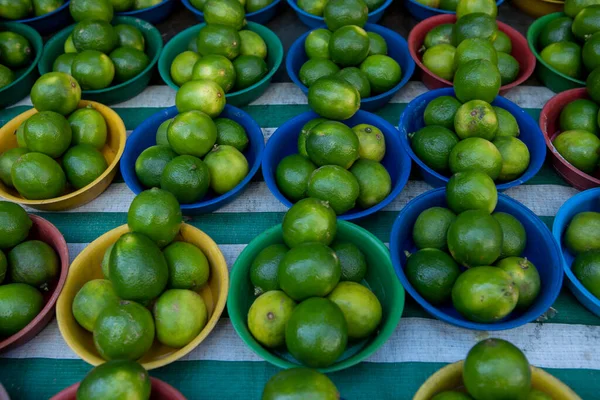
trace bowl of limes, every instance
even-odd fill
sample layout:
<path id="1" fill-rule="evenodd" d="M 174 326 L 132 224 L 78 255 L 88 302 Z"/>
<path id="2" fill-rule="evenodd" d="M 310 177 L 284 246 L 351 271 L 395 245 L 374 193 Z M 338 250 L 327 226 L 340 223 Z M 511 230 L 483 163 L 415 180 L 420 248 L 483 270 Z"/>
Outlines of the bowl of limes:
<path id="1" fill-rule="evenodd" d="M 266 24 L 277 15 L 278 6 L 279 6 L 282 0 L 245 0 L 245 7 L 239 8 L 244 10 L 246 20 L 252 22 L 259 24 Z M 205 21 L 204 9 L 209 0 L 182 0 L 183 5 L 194 14 L 195 17 L 201 22 Z M 219 0 L 213 0 L 214 4 L 208 7 L 216 7 L 222 9 L 224 4 L 230 1 L 222 2 L 219 6 Z"/>
<path id="2" fill-rule="evenodd" d="M 176 5 L 176 0 L 144 0 L 136 2 L 135 7 L 128 8 L 122 7 L 114 10 L 116 16 L 125 16 L 137 18 L 147 21 L 152 24 L 156 24 L 161 22 L 170 16 Z"/>
<path id="3" fill-rule="evenodd" d="M 445 186 L 453 173 L 475 168 L 485 172 L 496 182 L 498 190 L 502 191 L 522 184 L 534 177 L 543 165 L 546 155 L 546 147 L 543 135 L 534 119 L 521 108 L 500 95 L 487 101 L 477 99 L 469 100 L 476 92 L 457 92 L 455 87 L 430 91 L 419 96 L 409 103 L 399 121 L 400 140 L 410 156 L 419 168 L 425 181 L 435 187 Z"/>
<path id="4" fill-rule="evenodd" d="M 386 246 L 370 232 L 349 222 L 336 220 L 336 215 L 326 202 L 309 198 L 300 201 L 287 212 L 281 225 L 274 226 L 255 238 L 242 252 L 234 264 L 231 275 L 231 289 L 228 301 L 228 313 L 234 328 L 245 343 L 260 357 L 281 368 L 304 366 L 324 372 L 338 371 L 353 366 L 372 354 L 387 341 L 398 325 L 404 305 L 404 292 L 395 276 Z"/>
<path id="5" fill-rule="evenodd" d="M 373 111 L 386 105 L 392 98 L 409 80 L 413 74 L 415 65 L 409 54 L 407 42 L 396 32 L 376 24 L 365 24 L 364 29 L 356 26 L 346 26 L 332 32 L 324 26 L 306 33 L 293 43 L 287 55 L 286 66 L 289 77 L 306 95 L 310 88 L 318 79 L 325 77 L 336 77 L 348 82 L 358 90 L 360 96 L 361 110 Z"/>
<path id="6" fill-rule="evenodd" d="M 452 0 L 405 0 L 404 3 L 410 13 L 418 22 L 428 18 L 442 14 L 460 14 L 463 12 L 468 11 L 475 2 L 467 1 L 463 0 L 463 5 L 459 5 L 462 1 Z M 496 8 L 505 2 L 502 0 L 495 1 L 493 0 L 489 0 L 484 2 L 479 2 L 477 10 L 481 12 L 481 8 L 494 9 L 493 5 L 495 4 Z"/>
<path id="7" fill-rule="evenodd" d="M 0 20 L 10 21 L 15 23 L 28 25 L 43 35 L 52 33 L 62 28 L 70 23 L 71 19 L 69 12 L 69 0 L 53 0 L 49 1 L 39 0 L 30 1 L 22 0 L 16 0 L 11 4 L 3 3 L 3 7 L 0 13 Z"/>
<path id="8" fill-rule="evenodd" d="M 534 213 L 520 203 L 503 194 L 498 195 L 491 179 L 484 172 L 468 171 L 455 174 L 450 180 L 447 189 L 439 188 L 425 193 L 412 200 L 402 210 L 394 223 L 390 239 L 390 249 L 395 270 L 405 289 L 428 313 L 441 320 L 460 327 L 478 330 L 500 330 L 511 329 L 536 320 L 551 307 L 561 290 L 563 274 L 559 247 L 548 228 Z"/>
<path id="9" fill-rule="evenodd" d="M 352 15 L 353 21 L 349 24 L 354 25 L 363 25 L 367 22 L 375 25 L 383 16 L 386 9 L 392 4 L 393 0 L 368 0 L 364 1 L 356 0 L 347 1 L 343 0 L 337 0 L 325 2 L 317 2 L 302 0 L 287 0 L 288 3 L 296 13 L 301 22 L 310 28 L 317 28 L 323 25 L 326 21 L 324 17 L 326 14 L 333 23 L 347 15 Z M 367 8 L 363 8 L 366 4 Z"/>
<path id="10" fill-rule="evenodd" d="M 138 95 L 148 86 L 152 75 L 152 71 L 158 60 L 163 47 L 163 41 L 160 32 L 150 23 L 138 18 L 117 16 L 109 22 L 101 20 L 85 20 L 61 30 L 46 43 L 38 68 L 41 75 L 51 72 L 63 72 L 73 75 L 82 87 L 82 98 L 108 105 L 122 102 Z"/>
<path id="11" fill-rule="evenodd" d="M 1 201 L 0 207 L 0 353 L 24 344 L 35 337 L 53 319 L 56 302 L 64 286 L 69 266 L 69 252 L 64 238 L 57 228 L 45 219 L 35 215 L 29 215 L 17 204 Z"/>
<path id="12" fill-rule="evenodd" d="M 596 315 L 600 316 L 600 246 L 597 241 L 600 230 L 600 188 L 587 190 L 578 194 L 565 202 L 561 207 L 555 217 L 552 229 L 554 237 L 561 247 L 564 271 L 568 279 L 568 285 L 575 297 L 587 308 Z"/>

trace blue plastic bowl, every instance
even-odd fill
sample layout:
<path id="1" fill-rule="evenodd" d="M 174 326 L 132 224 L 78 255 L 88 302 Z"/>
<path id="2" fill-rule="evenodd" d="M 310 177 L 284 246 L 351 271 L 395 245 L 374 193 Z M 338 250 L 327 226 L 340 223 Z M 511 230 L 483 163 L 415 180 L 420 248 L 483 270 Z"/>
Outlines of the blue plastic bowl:
<path id="1" fill-rule="evenodd" d="M 353 117 L 342 122 L 351 127 L 363 123 L 374 125 L 382 131 L 385 137 L 386 145 L 386 154 L 381 162 L 387 170 L 390 175 L 392 183 L 392 189 L 389 195 L 380 203 L 368 209 L 355 208 L 337 217 L 343 220 L 354 220 L 368 216 L 382 209 L 393 201 L 400 193 L 408 181 L 411 165 L 410 159 L 402 147 L 398 137 L 398 132 L 394 127 L 382 118 L 368 112 L 359 110 Z M 265 181 L 272 194 L 287 207 L 291 207 L 294 204 L 281 193 L 276 183 L 275 172 L 278 165 L 283 158 L 289 155 L 298 153 L 297 143 L 302 127 L 309 121 L 320 116 L 312 111 L 303 113 L 287 121 L 276 130 L 268 141 L 262 163 L 262 170 Z"/>
<path id="2" fill-rule="evenodd" d="M 37 17 L 18 20 L 0 20 L 3 22 L 12 22 L 25 24 L 33 28 L 43 35 L 53 33 L 71 24 L 72 19 L 69 10 L 69 6 L 70 0 L 67 0 L 62 6 L 50 13 Z"/>
<path id="3" fill-rule="evenodd" d="M 415 70 L 415 64 L 409 53 L 408 45 L 405 39 L 397 33 L 391 30 L 381 26 L 373 24 L 367 24 L 364 29 L 369 32 L 374 32 L 382 36 L 386 41 L 388 45 L 388 55 L 392 58 L 397 61 L 401 68 L 402 78 L 400 82 L 392 89 L 384 93 L 371 97 L 361 99 L 361 109 L 368 111 L 374 111 L 381 108 L 386 105 L 399 90 L 409 81 Z M 299 80 L 299 72 L 302 66 L 308 59 L 305 50 L 304 43 L 311 30 L 296 40 L 292 45 L 288 53 L 286 60 L 286 67 L 288 75 L 293 82 L 307 95 L 309 89 Z M 322 24 L 319 28 L 326 28 Z"/>
<path id="4" fill-rule="evenodd" d="M 324 25 L 324 18 L 310 14 L 301 9 L 297 4 L 297 0 L 287 0 L 288 4 L 293 8 L 301 22 L 310 28 L 318 28 Z M 383 16 L 386 9 L 392 4 L 393 0 L 386 0 L 384 4 L 379 8 L 369 13 L 367 22 L 371 24 L 376 24 Z M 186 0 L 182 0 L 185 2 Z"/>
<path id="5" fill-rule="evenodd" d="M 174 9 L 176 3 L 175 0 L 163 0 L 162 2 L 151 7 L 143 9 L 116 13 L 117 16 L 126 16 L 138 18 L 144 20 L 153 24 L 156 24 L 164 20 L 171 14 Z"/>
<path id="6" fill-rule="evenodd" d="M 418 303 L 431 315 L 450 324 L 469 329 L 482 330 L 503 330 L 515 328 L 535 320 L 548 310 L 555 301 L 560 292 L 563 279 L 563 273 L 559 246 L 546 226 L 533 212 L 520 203 L 503 194 L 499 195 L 498 204 L 495 211 L 505 212 L 517 218 L 525 228 L 527 236 L 527 245 L 523 255 L 535 265 L 539 272 L 541 280 L 541 291 L 534 304 L 525 312 L 515 311 L 500 322 L 488 324 L 469 321 L 460 315 L 451 304 L 439 306 L 433 306 L 420 295 L 410 283 L 404 272 L 406 261 L 405 251 L 412 252 L 416 251 L 412 237 L 413 226 L 420 213 L 429 208 L 437 206 L 447 207 L 445 189 L 439 188 L 425 193 L 413 199 L 402 209 L 394 223 L 390 239 L 390 248 L 393 264 L 397 274 L 403 286 Z"/>
<path id="7" fill-rule="evenodd" d="M 247 160 L 250 167 L 248 175 L 235 188 L 224 194 L 217 197 L 211 190 L 200 202 L 189 204 L 182 204 L 181 208 L 184 214 L 201 214 L 213 212 L 229 203 L 239 196 L 257 172 L 260 166 L 264 149 L 264 138 L 261 128 L 246 112 L 227 104 L 220 117 L 232 119 L 243 126 L 249 138 L 249 145 L 243 153 Z M 141 184 L 137 177 L 135 170 L 135 163 L 138 157 L 146 148 L 156 145 L 156 132 L 161 123 L 168 119 L 173 118 L 178 114 L 177 108 L 173 106 L 162 110 L 154 114 L 135 129 L 127 139 L 127 143 L 120 164 L 121 173 L 126 184 L 136 195 L 143 191 L 148 189 Z"/>
<path id="8" fill-rule="evenodd" d="M 526 144 L 530 153 L 530 163 L 528 168 L 517 180 L 496 184 L 497 190 L 502 191 L 523 184 L 536 175 L 542 166 L 546 156 L 546 150 L 545 139 L 536 121 L 517 105 L 501 96 L 497 96 L 492 105 L 500 107 L 510 112 L 516 119 L 520 129 L 520 134 L 518 138 Z M 400 138 L 409 155 L 418 166 L 425 181 L 433 187 L 445 187 L 449 180 L 449 176 L 445 176 L 435 171 L 422 162 L 413 151 L 407 134 L 417 131 L 425 126 L 423 115 L 426 107 L 433 99 L 443 96 L 455 96 L 454 88 L 445 88 L 427 92 L 417 97 L 409 103 L 401 116 L 399 124 Z"/>
<path id="9" fill-rule="evenodd" d="M 246 13 L 246 20 L 260 24 L 265 24 L 275 17 L 277 14 L 277 8 L 281 1 L 282 0 L 274 0 L 271 4 L 264 8 L 258 11 L 251 13 Z M 199 21 L 204 22 L 204 14 L 192 5 L 189 0 L 182 0 L 183 5 L 194 14 Z"/>
<path id="10" fill-rule="evenodd" d="M 560 245 L 562 256 L 561 260 L 563 265 L 564 271 L 568 278 L 568 286 L 577 299 L 587 308 L 596 315 L 600 317 L 600 300 L 590 293 L 580 282 L 575 276 L 571 269 L 571 265 L 575 257 L 571 254 L 562 241 L 563 234 L 572 219 L 576 214 L 587 211 L 593 211 L 600 212 L 600 188 L 595 188 L 584 191 L 572 197 L 563 204 L 556 215 L 553 225 L 553 234 L 555 239 Z"/>
<path id="11" fill-rule="evenodd" d="M 438 15 L 445 14 L 455 14 L 455 12 L 440 9 L 427 6 L 420 3 L 414 0 L 405 0 L 404 2 L 406 7 L 410 13 L 417 21 L 421 21 L 428 18 Z M 499 6 L 505 1 L 503 0 L 499 0 L 495 3 Z"/>

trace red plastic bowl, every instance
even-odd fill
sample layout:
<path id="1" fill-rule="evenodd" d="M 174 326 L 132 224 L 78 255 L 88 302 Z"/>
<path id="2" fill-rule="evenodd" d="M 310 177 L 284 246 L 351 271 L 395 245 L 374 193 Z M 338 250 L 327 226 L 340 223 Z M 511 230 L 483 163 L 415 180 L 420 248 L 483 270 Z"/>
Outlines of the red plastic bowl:
<path id="1" fill-rule="evenodd" d="M 152 390 L 150 400 L 186 400 L 186 398 L 177 390 L 168 384 L 156 378 L 151 377 Z M 80 383 L 76 383 L 60 392 L 51 398 L 50 400 L 76 400 L 76 393 Z"/>
<path id="2" fill-rule="evenodd" d="M 571 185 L 579 190 L 584 190 L 600 186 L 600 176 L 592 176 L 585 173 L 576 168 L 569 163 L 561 156 L 551 142 L 560 132 L 559 120 L 561 112 L 566 105 L 578 99 L 590 99 L 585 88 L 578 88 L 565 91 L 556 95 L 547 102 L 541 112 L 539 123 L 552 159 L 552 163 L 557 172 L 561 176 Z"/>
<path id="3" fill-rule="evenodd" d="M 68 247 L 63 236 L 55 226 L 46 220 L 38 216 L 30 214 L 29 216 L 33 223 L 27 240 L 39 240 L 43 241 L 49 245 L 56 251 L 61 263 L 61 269 L 59 278 L 49 291 L 43 293 L 44 297 L 45 305 L 39 314 L 22 330 L 0 342 L 0 353 L 17 347 L 24 344 L 35 337 L 51 320 L 55 313 L 55 305 L 65 283 L 70 262 L 69 259 Z"/>
<path id="4" fill-rule="evenodd" d="M 422 82 L 430 89 L 436 89 L 448 87 L 452 87 L 453 83 L 439 77 L 428 70 L 422 62 L 422 55 L 419 51 L 423 46 L 426 35 L 430 31 L 435 27 L 442 24 L 454 24 L 456 21 L 456 14 L 445 14 L 432 17 L 424 20 L 415 26 L 409 34 L 408 43 L 409 49 L 411 56 L 422 72 Z M 508 35 L 513 45 L 511 54 L 519 63 L 520 67 L 520 71 L 517 79 L 513 82 L 500 88 L 501 96 L 511 89 L 523 83 L 533 74 L 536 64 L 536 59 L 529 48 L 526 38 L 517 31 L 504 23 L 497 21 L 499 30 Z"/>

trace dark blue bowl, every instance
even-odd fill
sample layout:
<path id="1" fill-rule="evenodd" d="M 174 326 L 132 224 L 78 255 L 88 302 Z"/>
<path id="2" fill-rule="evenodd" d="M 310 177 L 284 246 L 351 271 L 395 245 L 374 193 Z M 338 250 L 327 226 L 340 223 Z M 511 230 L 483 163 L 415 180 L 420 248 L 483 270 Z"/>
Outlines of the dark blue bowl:
<path id="1" fill-rule="evenodd" d="M 201 214 L 213 212 L 229 203 L 239 196 L 257 172 L 262 160 L 264 148 L 264 137 L 258 124 L 246 112 L 227 104 L 220 117 L 232 119 L 242 125 L 246 131 L 249 138 L 250 144 L 243 153 L 247 160 L 250 168 L 248 175 L 232 190 L 217 197 L 211 190 L 200 202 L 189 204 L 182 204 L 181 208 L 184 214 Z M 161 123 L 168 119 L 175 117 L 178 113 L 175 106 L 161 110 L 153 115 L 136 128 L 127 139 L 127 143 L 120 164 L 121 173 L 126 184 L 136 195 L 147 189 L 138 180 L 135 170 L 135 163 L 138 157 L 146 148 L 156 145 L 156 132 Z"/>
<path id="2" fill-rule="evenodd" d="M 351 127 L 363 123 L 374 125 L 382 131 L 385 137 L 386 145 L 386 154 L 381 162 L 390 175 L 392 183 L 392 189 L 389 195 L 380 203 L 368 209 L 355 208 L 337 217 L 343 220 L 352 220 L 362 218 L 372 214 L 382 209 L 393 201 L 400 193 L 408 181 L 411 165 L 410 159 L 400 144 L 397 130 L 381 117 L 367 112 L 359 110 L 353 117 L 342 122 Z M 262 163 L 262 170 L 265 181 L 272 194 L 288 208 L 294 204 L 281 193 L 276 183 L 275 172 L 278 165 L 283 158 L 289 155 L 298 153 L 297 142 L 302 127 L 309 121 L 320 116 L 312 111 L 303 113 L 287 121 L 276 130 L 268 141 Z"/>
<path id="3" fill-rule="evenodd" d="M 388 45 L 388 55 L 400 64 L 402 75 L 402 79 L 395 87 L 384 93 L 371 97 L 361 99 L 361 109 L 368 111 L 374 111 L 385 106 L 400 89 L 409 81 L 415 70 L 415 64 L 409 52 L 408 45 L 405 39 L 397 33 L 391 30 L 381 26 L 373 24 L 367 24 L 364 29 L 369 32 L 374 32 L 382 36 L 386 41 Z M 299 72 L 302 66 L 308 59 L 306 54 L 304 45 L 306 38 L 310 33 L 309 31 L 296 40 L 291 46 L 286 59 L 286 68 L 288 75 L 293 82 L 307 95 L 309 89 L 299 80 Z M 322 24 L 319 28 L 326 28 Z"/>
<path id="4" fill-rule="evenodd" d="M 440 9 L 427 6 L 420 3 L 414 0 L 405 0 L 404 2 L 406 7 L 414 18 L 419 21 L 435 16 L 443 14 L 455 14 L 455 12 Z M 503 0 L 499 0 L 495 3 L 499 6 L 505 1 Z"/>
<path id="5" fill-rule="evenodd" d="M 282 0 L 274 0 L 271 4 L 264 8 L 255 12 L 246 14 L 246 20 L 260 24 L 265 24 L 275 17 L 277 14 L 277 8 L 281 1 Z M 189 0 L 182 0 L 182 2 L 186 8 L 192 12 L 200 22 L 204 22 L 204 14 L 192 5 Z"/>
<path id="6" fill-rule="evenodd" d="M 526 312 L 515 311 L 503 320 L 496 323 L 487 324 L 468 321 L 458 313 L 451 303 L 440 306 L 435 306 L 426 301 L 415 289 L 408 280 L 404 272 L 406 261 L 405 251 L 412 252 L 416 251 L 412 237 L 413 226 L 420 213 L 429 208 L 437 206 L 447 207 L 445 189 L 439 188 L 425 193 L 411 200 L 402 210 L 393 225 L 390 240 L 390 250 L 395 271 L 404 287 L 417 302 L 431 315 L 450 324 L 469 329 L 482 330 L 503 330 L 515 328 L 535 320 L 547 311 L 555 301 L 560 292 L 563 279 L 563 273 L 559 246 L 546 226 L 533 212 L 520 203 L 503 194 L 499 195 L 498 204 L 495 211 L 504 212 L 510 214 L 519 220 L 525 228 L 527 236 L 527 245 L 523 255 L 535 265 L 539 272 L 541 280 L 541 291 L 534 304 Z"/>
<path id="7" fill-rule="evenodd" d="M 563 265 L 564 271 L 569 281 L 568 286 L 577 299 L 587 308 L 596 315 L 600 317 L 600 300 L 590 293 L 573 274 L 571 267 L 574 257 L 564 245 L 562 239 L 564 233 L 571 220 L 576 214 L 587 211 L 593 211 L 600 212 L 600 188 L 596 188 L 587 190 L 576 195 L 565 202 L 558 211 L 553 224 L 553 234 L 555 239 L 560 245 L 562 256 L 561 260 Z"/>
<path id="8" fill-rule="evenodd" d="M 69 5 L 70 1 L 68 0 L 60 7 L 52 12 L 41 16 L 18 20 L 4 20 L 0 19 L 3 22 L 12 22 L 25 24 L 33 28 L 43 35 L 53 33 L 71 24 L 72 19 L 69 10 Z"/>
<path id="9" fill-rule="evenodd" d="M 310 14 L 301 9 L 297 4 L 297 0 L 287 0 L 288 4 L 292 7 L 301 21 L 303 23 L 310 28 L 318 28 L 324 25 L 324 18 Z M 384 4 L 379 8 L 369 13 L 367 22 L 371 24 L 376 24 L 383 16 L 386 9 L 392 4 L 393 0 L 386 0 Z"/>
<path id="10" fill-rule="evenodd" d="M 520 129 L 520 134 L 518 138 L 526 144 L 530 153 L 530 165 L 518 179 L 496 185 L 497 189 L 501 191 L 523 184 L 536 175 L 542 166 L 546 156 L 546 150 L 545 139 L 536 121 L 517 105 L 501 96 L 497 96 L 492 105 L 500 107 L 510 112 L 516 119 Z M 449 176 L 445 176 L 435 171 L 422 162 L 413 151 L 407 134 L 417 131 L 425 126 L 423 115 L 426 107 L 433 99 L 443 96 L 455 96 L 454 88 L 445 88 L 427 92 L 417 97 L 409 103 L 401 116 L 399 124 L 400 138 L 409 155 L 418 166 L 425 181 L 433 187 L 445 187 L 449 180 Z"/>
<path id="11" fill-rule="evenodd" d="M 171 14 L 174 9 L 176 3 L 175 0 L 163 0 L 162 2 L 151 7 L 143 9 L 116 13 L 117 16 L 126 16 L 138 18 L 144 20 L 153 24 L 156 24 L 164 20 Z"/>

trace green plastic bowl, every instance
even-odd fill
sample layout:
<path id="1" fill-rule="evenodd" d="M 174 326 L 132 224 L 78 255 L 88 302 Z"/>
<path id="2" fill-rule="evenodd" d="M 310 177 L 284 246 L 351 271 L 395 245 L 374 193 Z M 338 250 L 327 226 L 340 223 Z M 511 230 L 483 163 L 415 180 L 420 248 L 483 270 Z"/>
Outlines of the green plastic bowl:
<path id="1" fill-rule="evenodd" d="M 353 242 L 367 257 L 368 267 L 365 281 L 380 301 L 383 311 L 382 321 L 377 332 L 367 339 L 349 344 L 345 352 L 335 364 L 318 370 L 325 373 L 343 370 L 359 363 L 379 349 L 389 338 L 396 329 L 403 311 L 405 299 L 405 293 L 395 274 L 387 247 L 370 232 L 352 223 L 338 220 L 337 240 Z M 231 286 L 227 303 L 228 313 L 234 328 L 242 339 L 254 352 L 265 360 L 281 368 L 289 368 L 301 366 L 285 349 L 270 350 L 264 347 L 254 339 L 247 326 L 247 314 L 255 298 L 249 275 L 251 264 L 260 251 L 273 244 L 283 243 L 281 225 L 277 225 L 264 232 L 253 240 L 240 254 L 231 271 Z"/>
<path id="2" fill-rule="evenodd" d="M 534 21 L 528 30 L 527 35 L 527 39 L 530 49 L 538 61 L 536 68 L 536 74 L 546 87 L 557 93 L 576 88 L 585 87 L 586 85 L 585 81 L 570 77 L 558 71 L 543 60 L 537 48 L 539 35 L 544 27 L 551 21 L 567 15 L 559 12 L 546 15 Z"/>
<path id="3" fill-rule="evenodd" d="M 266 61 L 269 69 L 269 71 L 265 77 L 254 85 L 242 90 L 226 94 L 227 103 L 239 107 L 247 105 L 261 96 L 265 91 L 269 85 L 273 76 L 282 64 L 284 53 L 282 44 L 276 34 L 264 26 L 253 22 L 248 22 L 245 28 L 254 32 L 261 36 L 266 43 L 268 52 Z M 158 63 L 159 72 L 165 83 L 173 89 L 178 90 L 179 86 L 171 79 L 170 70 L 171 65 L 176 56 L 187 50 L 188 44 L 206 24 L 202 23 L 191 27 L 181 32 L 171 39 L 165 46 Z"/>
<path id="4" fill-rule="evenodd" d="M 131 17 L 115 16 L 112 21 L 112 25 L 123 24 L 132 25 L 140 30 L 144 36 L 146 44 L 146 53 L 150 59 L 150 64 L 139 74 L 128 81 L 102 89 L 96 90 L 86 90 L 82 91 L 82 97 L 87 100 L 92 100 L 107 105 L 123 102 L 136 96 L 142 92 L 148 85 L 152 75 L 152 71 L 158 60 L 163 47 L 163 41 L 160 32 L 150 23 L 140 19 Z M 40 74 L 44 74 L 52 71 L 52 67 L 54 62 L 58 56 L 64 53 L 64 43 L 76 25 L 72 25 L 55 34 L 45 45 L 42 57 L 38 66 Z"/>
<path id="5" fill-rule="evenodd" d="M 29 41 L 33 48 L 35 53 L 35 57 L 31 64 L 19 70 L 15 71 L 16 79 L 10 84 L 0 89 L 0 108 L 4 108 L 16 103 L 29 95 L 30 91 L 38 76 L 36 67 L 41 59 L 43 50 L 43 42 L 39 33 L 34 29 L 22 23 L 5 22 L 0 24 L 0 31 L 10 31 L 22 35 Z"/>

